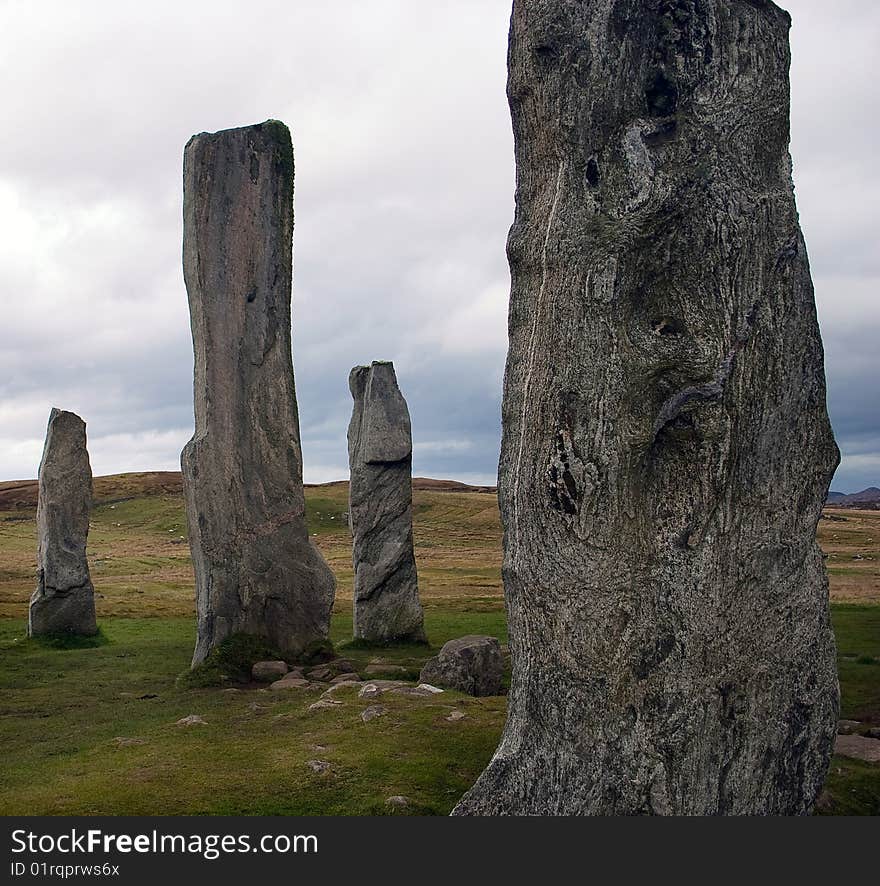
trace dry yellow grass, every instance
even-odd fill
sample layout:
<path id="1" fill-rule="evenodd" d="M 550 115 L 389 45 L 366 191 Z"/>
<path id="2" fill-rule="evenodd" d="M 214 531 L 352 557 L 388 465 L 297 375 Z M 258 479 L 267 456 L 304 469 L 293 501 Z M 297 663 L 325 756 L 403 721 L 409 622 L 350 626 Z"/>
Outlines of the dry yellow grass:
<path id="1" fill-rule="evenodd" d="M 96 478 L 96 503 L 91 522 L 89 554 L 99 616 L 172 616 L 193 614 L 193 580 L 182 501 L 178 490 L 179 476 L 154 474 Z M 443 491 L 417 488 L 414 494 L 415 539 L 421 594 L 426 607 L 461 599 L 499 607 L 501 595 L 501 528 L 496 499 L 492 493 Z M 818 540 L 827 554 L 832 601 L 880 604 L 880 511 L 828 510 L 819 525 Z M 24 617 L 34 582 L 36 544 L 32 485 L 0 484 L 0 525 L 0 617 Z M 352 571 L 346 514 L 348 485 L 339 483 L 306 488 L 308 520 L 313 538 L 335 572 L 338 582 L 337 609 L 348 609 L 352 592 Z"/>

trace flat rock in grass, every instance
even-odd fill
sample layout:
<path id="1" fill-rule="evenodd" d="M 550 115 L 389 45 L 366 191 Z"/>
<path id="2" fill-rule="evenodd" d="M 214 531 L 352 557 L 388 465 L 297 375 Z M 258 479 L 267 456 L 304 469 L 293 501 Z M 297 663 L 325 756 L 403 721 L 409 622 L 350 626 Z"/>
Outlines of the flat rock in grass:
<path id="1" fill-rule="evenodd" d="M 861 724 L 859 721 L 841 719 L 838 723 L 838 735 L 850 735 L 856 733 Z"/>
<path id="2" fill-rule="evenodd" d="M 311 704 L 308 709 L 311 712 L 332 709 L 342 705 L 342 702 L 334 699 L 326 698 L 322 698 Z"/>
<path id="3" fill-rule="evenodd" d="M 187 727 L 207 725 L 207 722 L 199 715 L 192 714 L 178 720 L 175 725 Z"/>
<path id="4" fill-rule="evenodd" d="M 376 680 L 368 682 L 362 687 L 359 693 L 359 698 L 367 698 L 376 697 L 387 691 L 400 687 L 405 687 L 408 685 L 405 681 L 387 680 Z"/>
<path id="5" fill-rule="evenodd" d="M 119 747 L 126 747 L 143 745 L 147 742 L 143 739 L 130 737 L 114 737 L 113 742 Z"/>
<path id="6" fill-rule="evenodd" d="M 310 668 L 305 671 L 305 676 L 312 681 L 321 682 L 329 682 L 336 672 L 328 663 Z"/>
<path id="7" fill-rule="evenodd" d="M 444 692 L 444 689 L 425 683 L 420 683 L 416 688 L 420 690 L 424 690 L 432 694 L 440 694 Z"/>
<path id="8" fill-rule="evenodd" d="M 288 676 L 272 683 L 269 688 L 273 691 L 281 691 L 307 688 L 311 685 L 310 681 L 301 677 L 293 676 Z"/>
<path id="9" fill-rule="evenodd" d="M 333 683 L 322 693 L 322 697 L 325 697 L 334 694 L 337 690 L 358 688 L 364 685 L 359 681 L 344 681 L 337 683 Z"/>
<path id="10" fill-rule="evenodd" d="M 837 735 L 834 750 L 836 754 L 871 763 L 880 763 L 880 741 L 860 735 Z"/>
<path id="11" fill-rule="evenodd" d="M 342 673 L 330 680 L 330 684 L 360 682 L 360 678 L 359 674 L 352 672 L 347 673 Z"/>
<path id="12" fill-rule="evenodd" d="M 394 795 L 396 796 L 391 796 L 386 799 L 386 805 L 402 808 L 409 806 L 409 801 L 407 797 L 400 795 Z"/>
<path id="13" fill-rule="evenodd" d="M 429 690 L 414 686 L 403 686 L 393 688 L 387 691 L 397 695 L 412 697 L 432 697 L 435 693 Z"/>
<path id="14" fill-rule="evenodd" d="M 420 681 L 453 689 L 475 696 L 488 696 L 502 694 L 503 660 L 498 640 L 494 636 L 470 635 L 447 642 L 436 656 L 429 659 L 421 669 Z"/>
<path id="15" fill-rule="evenodd" d="M 273 682 L 278 680 L 288 674 L 289 668 L 286 661 L 260 661 L 253 664 L 251 672 L 252 679 L 258 682 Z"/>
<path id="16" fill-rule="evenodd" d="M 463 712 L 459 710 L 453 710 L 445 719 L 450 722 L 456 722 L 464 719 L 467 715 Z"/>
<path id="17" fill-rule="evenodd" d="M 377 704 L 378 705 L 372 705 L 368 707 L 361 712 L 361 719 L 366 723 L 378 717 L 384 716 L 388 712 L 388 708 L 386 706 Z"/>
<path id="18" fill-rule="evenodd" d="M 306 765 L 316 773 L 322 773 L 327 771 L 331 768 L 331 764 L 327 761 L 315 760 L 309 760 Z"/>

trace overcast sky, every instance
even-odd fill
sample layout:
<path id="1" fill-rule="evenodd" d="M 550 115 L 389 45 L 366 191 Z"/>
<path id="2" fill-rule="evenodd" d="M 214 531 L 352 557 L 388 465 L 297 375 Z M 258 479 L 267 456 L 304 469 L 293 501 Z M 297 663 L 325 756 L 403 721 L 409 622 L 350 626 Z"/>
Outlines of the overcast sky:
<path id="1" fill-rule="evenodd" d="M 307 482 L 347 477 L 345 431 L 352 406 L 346 379 L 352 364 L 392 358 L 413 417 L 415 474 L 491 484 L 496 473 L 509 280 L 504 248 L 513 200 L 512 140 L 504 89 L 509 0 L 321 0 L 170 2 L 0 0 L 0 299 L 0 480 L 36 476 L 50 406 L 72 409 L 86 418 L 94 474 L 179 467 L 179 451 L 192 433 L 192 347 L 180 262 L 182 150 L 191 134 L 279 118 L 291 127 L 296 158 L 294 261 L 294 355 Z M 880 484 L 880 252 L 877 248 L 876 49 L 880 35 L 880 6 L 871 0 L 793 0 L 792 145 L 799 209 L 810 253 L 826 350 L 830 410 L 844 460 L 833 487 L 846 492 Z"/>

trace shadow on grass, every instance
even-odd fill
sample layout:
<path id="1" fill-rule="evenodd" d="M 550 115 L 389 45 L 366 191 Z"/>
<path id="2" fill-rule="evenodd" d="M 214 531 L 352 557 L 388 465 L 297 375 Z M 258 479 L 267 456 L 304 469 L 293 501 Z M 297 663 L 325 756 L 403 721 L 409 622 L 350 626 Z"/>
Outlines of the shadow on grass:
<path id="1" fill-rule="evenodd" d="M 80 650 L 101 647 L 109 644 L 112 642 L 104 633 L 100 627 L 94 635 L 79 635 L 66 633 L 46 634 L 27 638 L 25 642 L 38 647 L 59 650 Z"/>

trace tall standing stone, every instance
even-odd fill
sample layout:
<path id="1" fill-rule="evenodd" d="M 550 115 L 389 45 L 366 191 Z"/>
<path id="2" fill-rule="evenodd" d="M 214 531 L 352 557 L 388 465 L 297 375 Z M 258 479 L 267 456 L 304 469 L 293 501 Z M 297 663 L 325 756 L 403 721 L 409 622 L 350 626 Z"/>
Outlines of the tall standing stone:
<path id="1" fill-rule="evenodd" d="M 29 636 L 64 634 L 92 635 L 97 632 L 94 594 L 86 554 L 92 496 L 92 476 L 86 442 L 86 424 L 74 413 L 53 408 L 50 415 L 44 449 L 39 471 L 37 515 L 38 553 L 37 587 L 30 599 L 28 629 Z"/>
<path id="2" fill-rule="evenodd" d="M 508 91 L 516 146 L 516 212 L 508 243 L 512 282 L 499 489 L 504 528 L 504 574 L 513 669 L 507 726 L 489 767 L 457 807 L 457 814 L 795 814 L 808 812 L 821 788 L 831 752 L 839 702 L 826 576 L 814 532 L 838 455 L 826 414 L 823 358 L 805 245 L 798 225 L 789 159 L 789 15 L 767 0 L 515 0 L 510 34 Z"/>
<path id="3" fill-rule="evenodd" d="M 291 658 L 300 655 L 310 644 L 327 639 L 336 581 L 319 551 L 310 542 L 305 521 L 300 433 L 291 354 L 291 299 L 294 165 L 290 133 L 282 123 L 268 120 L 264 124 L 194 136 L 186 146 L 184 160 L 184 275 L 188 293 L 195 355 L 195 435 L 181 453 L 185 497 L 196 582 L 198 633 L 193 665 L 203 660 L 212 648 L 232 633 L 258 634 Z"/>
<path id="4" fill-rule="evenodd" d="M 357 366 L 350 372 L 349 385 L 354 401 L 353 413 L 348 431 L 349 460 L 351 473 L 349 519 L 353 540 L 354 589 L 354 638 L 375 642 L 398 640 L 424 641 L 423 613 L 419 598 L 416 566 L 413 547 L 412 506 L 412 446 L 410 417 L 391 362 L 374 362 L 369 366 Z"/>

